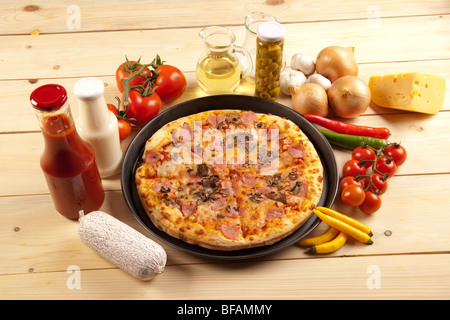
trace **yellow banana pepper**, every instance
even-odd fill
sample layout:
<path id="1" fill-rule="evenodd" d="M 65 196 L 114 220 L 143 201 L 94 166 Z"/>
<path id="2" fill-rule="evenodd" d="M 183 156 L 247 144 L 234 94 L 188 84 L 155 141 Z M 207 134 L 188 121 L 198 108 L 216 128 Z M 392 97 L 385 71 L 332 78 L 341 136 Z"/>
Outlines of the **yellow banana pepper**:
<path id="1" fill-rule="evenodd" d="M 328 215 L 346 223 L 353 227 L 362 231 L 370 236 L 372 236 L 373 235 L 369 227 L 362 223 L 348 216 L 326 207 L 317 207 L 316 209 Z"/>
<path id="2" fill-rule="evenodd" d="M 301 240 L 297 242 L 300 246 L 304 246 L 306 247 L 318 245 L 330 241 L 336 237 L 339 233 L 340 231 L 334 228 L 330 227 L 322 234 L 312 238 L 302 239 Z"/>
<path id="3" fill-rule="evenodd" d="M 342 221 L 328 215 L 314 208 L 314 212 L 320 219 L 331 227 L 333 227 L 353 238 L 358 241 L 368 244 L 372 244 L 373 242 L 368 234 Z"/>
<path id="4" fill-rule="evenodd" d="M 347 233 L 341 232 L 340 231 L 339 235 L 332 240 L 318 245 L 313 246 L 308 249 L 310 253 L 330 253 L 335 251 L 342 247 L 345 243 L 348 237 Z"/>

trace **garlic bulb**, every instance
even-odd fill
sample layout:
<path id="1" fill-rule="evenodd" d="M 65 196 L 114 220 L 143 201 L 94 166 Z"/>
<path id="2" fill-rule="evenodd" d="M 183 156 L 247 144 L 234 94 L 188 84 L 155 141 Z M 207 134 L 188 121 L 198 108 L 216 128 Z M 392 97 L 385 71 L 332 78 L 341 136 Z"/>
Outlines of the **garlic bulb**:
<path id="1" fill-rule="evenodd" d="M 310 56 L 302 54 L 303 53 L 297 53 L 292 56 L 291 61 L 290 67 L 293 69 L 298 70 L 302 72 L 307 76 L 313 74 L 315 71 L 315 65 L 313 60 Z"/>
<path id="2" fill-rule="evenodd" d="M 291 94 L 289 89 L 289 85 L 290 86 L 298 87 L 305 83 L 307 79 L 305 75 L 300 71 L 287 68 L 281 72 L 280 79 L 280 89 L 282 93 L 286 95 L 290 95 Z"/>
<path id="3" fill-rule="evenodd" d="M 325 77 L 321 75 L 316 73 L 317 74 L 313 74 L 307 78 L 307 83 L 315 83 L 320 85 L 321 86 L 327 91 L 331 85 L 331 81 Z"/>

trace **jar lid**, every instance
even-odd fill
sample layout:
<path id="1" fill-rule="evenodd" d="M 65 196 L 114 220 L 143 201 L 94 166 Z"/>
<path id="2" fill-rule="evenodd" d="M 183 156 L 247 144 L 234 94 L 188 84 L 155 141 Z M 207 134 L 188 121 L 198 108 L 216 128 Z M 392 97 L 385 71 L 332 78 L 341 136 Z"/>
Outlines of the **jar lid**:
<path id="1" fill-rule="evenodd" d="M 282 40 L 284 38 L 285 34 L 285 30 L 284 26 L 279 23 L 275 21 L 270 21 L 262 23 L 258 26 L 257 32 L 257 36 L 263 41 L 273 42 Z"/>
<path id="2" fill-rule="evenodd" d="M 56 84 L 47 84 L 37 88 L 31 93 L 30 97 L 30 101 L 34 108 L 43 111 L 50 111 L 58 109 L 66 103 L 67 99 L 67 93 L 64 87 L 60 85 Z"/>
<path id="3" fill-rule="evenodd" d="M 104 93 L 104 86 L 103 82 L 99 79 L 94 77 L 87 77 L 81 79 L 76 82 L 73 89 L 75 94 L 77 98 L 84 101 L 95 100 L 101 97 Z"/>

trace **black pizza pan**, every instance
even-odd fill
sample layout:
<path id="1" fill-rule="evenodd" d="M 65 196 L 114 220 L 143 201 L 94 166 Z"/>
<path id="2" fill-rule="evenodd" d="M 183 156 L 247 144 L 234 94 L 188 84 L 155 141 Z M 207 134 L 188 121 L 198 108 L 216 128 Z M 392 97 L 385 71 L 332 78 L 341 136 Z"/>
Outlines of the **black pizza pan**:
<path id="1" fill-rule="evenodd" d="M 225 260 L 240 260 L 257 258 L 277 252 L 294 244 L 312 231 L 320 224 L 320 219 L 314 214 L 292 234 L 271 245 L 239 250 L 227 251 L 213 250 L 190 244 L 171 236 L 157 228 L 151 221 L 141 203 L 135 183 L 135 171 L 143 153 L 146 141 L 159 129 L 166 124 L 179 118 L 208 110 L 227 109 L 250 110 L 256 113 L 266 113 L 284 117 L 296 123 L 308 137 L 315 147 L 320 157 L 324 168 L 323 191 L 318 206 L 331 207 L 336 196 L 339 179 L 336 160 L 330 144 L 319 130 L 296 111 L 279 103 L 256 97 L 241 95 L 213 95 L 182 102 L 162 112 L 143 127 L 132 140 L 124 156 L 121 175 L 121 182 L 122 192 L 126 202 L 132 213 L 139 223 L 153 236 L 162 242 L 184 252 L 206 258 Z"/>

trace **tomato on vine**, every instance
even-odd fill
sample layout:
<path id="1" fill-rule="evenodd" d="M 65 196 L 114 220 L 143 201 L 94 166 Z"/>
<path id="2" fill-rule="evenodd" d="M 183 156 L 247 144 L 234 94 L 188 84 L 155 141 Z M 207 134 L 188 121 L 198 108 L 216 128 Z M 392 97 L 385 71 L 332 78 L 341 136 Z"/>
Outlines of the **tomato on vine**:
<path id="1" fill-rule="evenodd" d="M 120 141 L 122 141 L 128 137 L 130 135 L 131 131 L 131 125 L 129 121 L 122 119 L 119 118 L 118 120 L 119 134 Z"/>
<path id="2" fill-rule="evenodd" d="M 353 160 L 348 160 L 344 165 L 342 172 L 344 177 L 349 176 L 353 176 L 354 178 L 357 174 L 361 175 L 365 175 L 366 171 L 366 169 L 365 167 L 360 165 L 358 160 L 355 160 L 351 159 Z"/>
<path id="3" fill-rule="evenodd" d="M 343 190 L 341 194 L 341 198 L 343 202 L 351 206 L 359 206 L 364 202 L 365 198 L 365 194 L 364 189 L 360 186 L 352 184 L 347 186 L 343 189 Z"/>
<path id="4" fill-rule="evenodd" d="M 386 179 L 380 173 L 376 172 L 370 177 L 368 177 L 364 179 L 364 186 L 365 190 L 370 191 L 378 195 L 382 195 L 386 192 L 388 187 L 388 183 Z"/>
<path id="5" fill-rule="evenodd" d="M 407 155 L 407 153 L 404 147 L 397 143 L 393 143 L 386 148 L 383 153 L 385 155 L 392 158 L 398 168 L 400 166 L 406 161 Z"/>
<path id="6" fill-rule="evenodd" d="M 386 192 L 388 188 L 388 178 L 392 177 L 396 172 L 398 166 L 402 165 L 406 161 L 407 155 L 406 150 L 398 143 L 389 143 L 377 148 L 371 146 L 363 145 L 355 148 L 352 152 L 352 159 L 347 161 L 344 165 L 342 171 L 343 177 L 339 185 L 342 201 L 347 204 L 353 206 L 358 206 L 363 213 L 372 214 L 380 209 L 382 202 L 380 196 Z"/>
<path id="7" fill-rule="evenodd" d="M 367 146 L 362 146 L 355 148 L 352 152 L 352 159 L 360 161 L 360 163 L 363 163 L 364 167 L 368 168 L 372 167 L 376 158 L 376 156 L 375 152 L 371 147 Z"/>
<path id="8" fill-rule="evenodd" d="M 158 54 L 153 61 L 152 66 L 156 69 L 157 77 L 155 81 L 156 91 L 160 97 L 162 101 L 166 103 L 171 102 L 179 98 L 185 91 L 187 82 L 185 77 L 183 73 L 179 69 L 174 66 L 165 64 L 160 58 Z"/>
<path id="9" fill-rule="evenodd" d="M 118 110 L 116 106 L 112 104 L 109 104 L 108 102 L 107 106 L 108 110 L 112 112 L 113 114 L 117 116 L 118 114 Z"/>
<path id="10" fill-rule="evenodd" d="M 136 61 L 130 61 L 126 57 L 126 61 L 119 66 L 116 71 L 116 81 L 119 91 L 122 92 L 122 99 L 121 112 L 126 113 L 134 125 L 143 126 L 157 115 L 161 109 L 162 102 L 170 102 L 180 97 L 184 92 L 186 88 L 186 79 L 183 73 L 176 67 L 169 65 L 165 65 L 158 54 L 155 59 L 149 64 L 141 64 L 140 59 Z"/>
<path id="11" fill-rule="evenodd" d="M 341 193 L 345 187 L 352 184 L 357 185 L 362 187 L 364 186 L 362 180 L 355 180 L 357 179 L 353 176 L 346 176 L 344 177 L 343 177 L 339 185 L 339 189 L 341 190 Z"/>
<path id="12" fill-rule="evenodd" d="M 133 118 L 132 123 L 136 125 L 143 126 L 157 115 L 160 111 L 162 102 L 158 94 L 153 90 L 146 92 L 142 93 L 136 90 L 129 90 L 126 98 L 124 93 L 122 99 L 122 103 L 121 110 L 128 108 L 127 113 L 128 117 Z M 126 107 L 125 104 L 127 102 L 128 104 Z M 125 101 L 123 100 L 128 99 Z"/>
<path id="13" fill-rule="evenodd" d="M 363 203 L 359 206 L 359 209 L 366 214 L 372 214 L 379 210 L 381 206 L 382 202 L 381 198 L 377 195 L 374 193 L 370 191 L 365 191 L 365 199 Z"/>
<path id="14" fill-rule="evenodd" d="M 376 169 L 379 173 L 384 174 L 386 178 L 390 178 L 391 177 L 395 174 L 397 167 L 396 163 L 391 158 L 383 156 L 381 156 L 377 158 L 375 165 L 376 165 Z"/>
<path id="15" fill-rule="evenodd" d="M 131 131 L 131 125 L 128 118 L 127 117 L 126 112 L 120 111 L 119 110 L 115 105 L 111 104 L 107 104 L 107 108 L 116 116 L 118 122 L 119 134 L 120 141 L 122 141 L 128 137 L 130 135 Z M 115 98 L 118 100 L 120 107 L 120 101 L 118 97 Z"/>
<path id="16" fill-rule="evenodd" d="M 133 73 L 139 70 L 142 66 L 139 59 L 136 61 L 129 61 L 126 56 L 126 61 L 121 64 L 116 70 L 115 76 L 117 87 L 122 94 L 124 91 L 123 79 L 128 79 L 131 75 Z M 128 82 L 129 86 L 137 86 L 144 85 L 144 83 L 147 79 L 146 77 L 151 74 L 149 68 L 145 67 L 140 73 L 140 74 L 132 79 Z"/>

